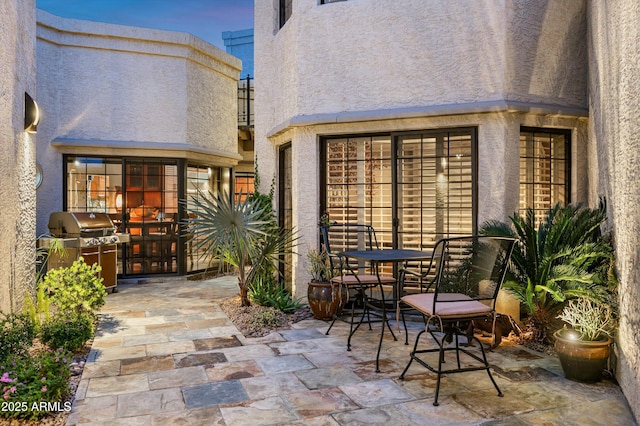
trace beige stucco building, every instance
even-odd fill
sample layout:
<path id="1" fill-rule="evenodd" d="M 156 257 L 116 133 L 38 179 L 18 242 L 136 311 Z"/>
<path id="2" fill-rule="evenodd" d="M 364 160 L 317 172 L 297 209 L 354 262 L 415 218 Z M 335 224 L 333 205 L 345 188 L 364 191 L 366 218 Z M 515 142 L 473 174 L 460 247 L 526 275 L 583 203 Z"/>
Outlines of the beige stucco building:
<path id="1" fill-rule="evenodd" d="M 65 210 L 109 213 L 121 232 L 131 233 L 131 243 L 119 251 L 118 271 L 122 276 L 175 275 L 203 269 L 199 256 L 178 229 L 178 222 L 186 213 L 179 202 L 198 195 L 197 190 L 228 191 L 232 189 L 233 170 L 244 158 L 238 152 L 238 81 L 241 64 L 240 60 L 189 34 L 66 19 L 36 10 L 35 1 L 10 0 L 0 5 L 0 80 L 2 84 L 0 114 L 0 139 L 4 154 L 0 162 L 2 210 L 0 214 L 0 311 L 21 310 L 24 296 L 35 288 L 36 237 L 50 232 L 47 226 L 50 213 Z M 35 134 L 25 131 L 25 111 L 26 93 L 39 104 L 42 119 Z"/>
<path id="2" fill-rule="evenodd" d="M 120 252 L 118 271 L 124 277 L 147 276 L 153 274 L 183 274 L 204 268 L 178 228 L 178 221 L 185 217 L 178 201 L 198 195 L 196 189 L 230 192 L 233 168 L 244 158 L 238 153 L 237 100 L 240 60 L 189 34 L 61 18 L 38 10 L 36 48 L 38 101 L 46 116 L 38 131 L 38 164 L 42 172 L 42 184 L 37 191 L 37 229 L 39 235 L 46 233 L 50 213 L 57 211 L 90 211 L 108 213 L 123 232 L 131 234 L 131 242 Z M 149 224 L 157 220 L 162 226 Z"/>
<path id="3" fill-rule="evenodd" d="M 278 209 L 282 225 L 295 227 L 301 235 L 301 252 L 318 246 L 317 224 L 323 212 L 339 222 L 365 222 L 376 227 L 383 246 L 405 248 L 429 248 L 438 237 L 473 232 L 487 219 L 505 220 L 516 210 L 531 207 L 542 210 L 558 201 L 596 205 L 601 195 L 608 199 L 610 221 L 616 237 L 622 314 L 617 375 L 637 417 L 640 412 L 638 315 L 640 191 L 636 171 L 640 153 L 636 132 L 639 122 L 638 94 L 640 33 L 634 24 L 640 17 L 640 6 L 633 0 L 611 2 L 564 0 L 482 0 L 478 1 L 368 0 L 282 2 L 267 0 L 255 2 L 256 101 L 255 141 L 261 173 L 278 178 Z M 305 296 L 308 279 L 304 256 L 292 257 L 292 287 L 296 296 Z"/>
<path id="4" fill-rule="evenodd" d="M 35 168 L 36 154 L 35 135 L 25 132 L 25 93 L 36 98 L 35 19 L 35 0 L 5 1 L 0 3 L 0 147 L 2 153 L 0 157 L 0 198 L 2 205 L 0 212 L 0 294 L 0 310 L 5 312 L 21 308 L 25 292 L 31 288 L 35 270 L 35 231 L 36 227 L 35 214 L 36 199 L 35 188 Z"/>
<path id="5" fill-rule="evenodd" d="M 505 219 L 520 207 L 520 140 L 524 132 L 563 137 L 566 160 L 562 165 L 563 201 L 586 202 L 588 195 L 587 156 L 588 101 L 587 96 L 586 3 L 573 1 L 439 1 L 403 0 L 390 3 L 377 1 L 349 1 L 321 4 L 314 0 L 294 1 L 290 18 L 280 28 L 279 14 L 270 1 L 256 2 L 255 52 L 256 80 L 267 83 L 256 88 L 256 148 L 263 173 L 282 174 L 277 156 L 290 149 L 291 194 L 278 193 L 292 202 L 291 225 L 299 230 L 308 246 L 317 246 L 317 223 L 322 212 L 327 211 L 331 220 L 342 220 L 338 201 L 334 202 L 339 183 L 331 157 L 342 140 L 366 138 L 380 153 L 383 166 L 377 179 L 410 183 L 400 173 L 418 173 L 416 164 L 403 163 L 403 171 L 393 172 L 395 158 L 409 155 L 406 151 L 416 138 L 422 141 L 421 149 L 434 151 L 423 156 L 449 162 L 467 158 L 460 179 L 474 181 L 456 195 L 460 202 L 469 205 L 458 213 L 467 219 L 456 224 L 442 224 L 450 233 L 470 232 L 487 219 Z M 403 198 L 409 191 L 408 187 L 363 201 L 350 209 L 390 209 L 380 215 L 376 228 L 384 228 L 389 245 L 399 231 L 390 227 L 392 220 L 400 221 L 393 228 L 406 226 L 402 216 L 411 200 Z M 294 264 L 296 295 L 304 296 L 308 277 L 303 264 Z M 370 212 L 348 213 L 351 220 L 369 218 Z M 442 184 L 435 169 L 431 178 L 435 187 Z M 424 248 L 434 239 L 415 243 Z M 391 206 L 393 197 L 401 197 L 397 206 Z M 432 209 L 452 208 L 451 202 Z M 427 138 L 445 141 L 429 144 Z M 449 178 L 447 191 L 454 190 Z M 449 149 L 448 156 L 436 153 Z M 411 228 L 424 233 L 427 228 Z M 412 201 L 424 205 L 428 200 Z M 428 208 L 419 210 L 424 217 Z M 454 139 L 465 145 L 455 146 Z"/>
<path id="6" fill-rule="evenodd" d="M 598 196 L 605 196 L 610 204 L 608 215 L 615 234 L 616 250 L 616 267 L 620 284 L 620 324 L 617 345 L 618 365 L 616 376 L 637 419 L 640 415 L 640 314 L 639 304 L 640 296 L 640 171 L 640 136 L 638 132 L 640 126 L 640 30 L 636 24 L 640 18 L 640 3 L 633 0 L 625 0 L 614 2 L 593 1 L 588 2 L 589 30 L 588 34 L 590 111 L 589 118 L 589 177 L 590 199 L 593 203 Z"/>
<path id="7" fill-rule="evenodd" d="M 640 5 L 634 0 L 610 2 L 590 0 L 397 0 L 295 1 L 259 0 L 255 6 L 256 94 L 255 142 L 263 185 L 276 178 L 280 223 L 299 229 L 302 248 L 318 246 L 317 222 L 324 211 L 334 220 L 365 220 L 377 226 L 383 244 L 427 248 L 438 235 L 472 232 L 486 219 L 506 219 L 513 211 L 528 205 L 541 208 L 558 200 L 595 204 L 602 195 L 608 199 L 610 224 L 615 234 L 617 267 L 620 283 L 621 321 L 616 347 L 618 379 L 637 418 L 640 414 L 639 268 L 640 194 L 637 166 L 640 161 L 640 113 L 637 101 L 640 88 Z M 20 310 L 25 291 L 33 290 L 36 235 L 46 231 L 46 219 L 50 211 L 74 208 L 122 211 L 115 199 L 129 186 L 132 206 L 174 207 L 173 201 L 188 193 L 187 182 L 224 189 L 233 166 L 242 160 L 237 151 L 237 84 L 240 62 L 189 35 L 63 19 L 35 10 L 35 0 L 11 0 L 0 3 L 0 132 L 0 197 L 3 201 L 0 218 L 0 310 Z M 44 116 L 36 135 L 24 131 L 25 92 L 38 101 Z M 296 296 L 304 296 L 308 277 L 302 256 L 292 258 L 292 286 Z M 42 169 L 42 183 L 36 192 L 36 163 Z"/>

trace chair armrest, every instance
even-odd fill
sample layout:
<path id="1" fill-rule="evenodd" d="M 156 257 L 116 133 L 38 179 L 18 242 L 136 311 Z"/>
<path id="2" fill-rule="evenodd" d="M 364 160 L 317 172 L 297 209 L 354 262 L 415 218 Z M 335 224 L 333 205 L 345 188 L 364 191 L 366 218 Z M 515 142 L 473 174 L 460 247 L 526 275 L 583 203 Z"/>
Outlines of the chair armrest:
<path id="1" fill-rule="evenodd" d="M 424 293 L 429 291 L 435 282 L 437 277 L 428 278 L 429 270 L 420 273 L 407 269 L 403 268 L 399 270 L 399 277 L 398 281 L 400 286 L 401 294 L 404 294 L 405 276 L 410 275 L 419 279 L 419 293 Z M 427 283 L 425 287 L 425 282 Z"/>

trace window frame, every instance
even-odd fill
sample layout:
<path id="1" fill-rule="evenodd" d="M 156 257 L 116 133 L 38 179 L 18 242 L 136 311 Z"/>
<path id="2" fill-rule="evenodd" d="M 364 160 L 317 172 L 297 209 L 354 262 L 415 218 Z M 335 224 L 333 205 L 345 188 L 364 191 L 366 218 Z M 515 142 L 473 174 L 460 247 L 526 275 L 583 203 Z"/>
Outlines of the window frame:
<path id="1" fill-rule="evenodd" d="M 368 138 L 372 139 L 382 137 L 389 138 L 391 155 L 390 164 L 392 169 L 391 194 L 390 204 L 392 222 L 391 227 L 391 248 L 398 248 L 400 244 L 399 239 L 399 228 L 400 224 L 398 198 L 400 193 L 399 188 L 398 164 L 400 139 L 410 135 L 423 135 L 462 134 L 466 132 L 469 133 L 471 162 L 470 170 L 471 184 L 471 232 L 476 233 L 478 226 L 478 134 L 477 127 L 466 126 L 468 127 L 445 128 L 383 133 L 352 134 L 338 135 L 324 135 L 319 137 L 320 151 L 319 157 L 320 165 L 319 188 L 319 218 L 328 210 L 327 175 L 328 141 L 339 139 Z M 335 220 L 329 216 L 330 221 Z"/>
<path id="2" fill-rule="evenodd" d="M 279 17 L 278 15 L 279 28 L 282 28 L 290 18 L 292 14 L 292 4 L 293 0 L 279 0 L 278 5 L 278 11 Z"/>
<path id="3" fill-rule="evenodd" d="M 549 161 L 549 182 L 523 181 L 523 170 L 520 170 L 519 179 L 519 194 L 518 213 L 523 214 L 527 209 L 532 208 L 537 217 L 545 215 L 549 208 L 554 206 L 559 202 L 565 205 L 571 204 L 572 199 L 571 195 L 572 181 L 572 131 L 568 129 L 536 127 L 521 126 L 519 136 L 519 167 L 521 168 L 524 160 L 531 159 L 535 161 L 540 159 Z M 534 153 L 534 156 L 522 156 L 523 144 L 523 134 L 530 133 L 533 140 L 535 140 L 537 135 L 545 134 L 549 136 L 550 145 L 548 157 L 542 157 Z M 535 186 L 547 185 L 550 190 L 550 198 L 548 206 L 537 206 L 535 202 L 535 197 L 528 195 L 523 195 L 526 199 L 526 206 L 522 206 L 523 188 L 531 187 L 535 192 Z M 553 193 L 552 188 L 559 185 L 553 183 L 554 176 L 553 173 L 557 166 L 554 160 L 560 160 L 564 162 L 563 185 L 564 189 L 565 199 L 561 200 L 553 199 L 552 195 Z M 560 159 L 554 157 L 552 144 L 553 144 L 553 136 L 564 136 L 564 158 Z"/>

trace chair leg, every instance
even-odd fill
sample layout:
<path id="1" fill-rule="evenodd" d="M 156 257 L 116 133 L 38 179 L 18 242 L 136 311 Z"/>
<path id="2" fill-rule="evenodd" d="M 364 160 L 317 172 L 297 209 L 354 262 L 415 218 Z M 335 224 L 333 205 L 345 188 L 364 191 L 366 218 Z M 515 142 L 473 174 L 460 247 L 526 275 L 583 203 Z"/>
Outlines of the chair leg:
<path id="1" fill-rule="evenodd" d="M 419 341 L 419 340 L 422 335 L 426 330 L 425 328 L 425 330 L 421 330 L 416 337 L 416 340 L 412 351 L 410 354 L 410 359 L 407 365 L 399 377 L 402 381 L 403 380 L 406 373 L 410 367 L 412 363 L 416 357 L 416 352 Z"/>
<path id="2" fill-rule="evenodd" d="M 439 346 L 439 350 L 437 375 L 437 379 L 434 399 L 433 406 L 439 406 L 438 400 L 440 387 L 443 368 L 442 369 L 442 364 L 445 362 L 444 357 L 444 347 L 445 341 L 444 337 L 439 341 L 435 339 Z"/>
<path id="3" fill-rule="evenodd" d="M 487 360 L 485 351 L 483 346 L 481 342 L 475 337 L 472 337 L 478 340 L 482 355 L 483 360 L 484 362 L 485 368 L 490 379 L 498 393 L 499 398 L 504 396 L 499 387 L 497 383 L 492 375 L 490 370 L 490 366 Z"/>
<path id="4" fill-rule="evenodd" d="M 406 373 L 410 367 L 414 360 L 424 367 L 437 375 L 435 393 L 433 405 L 438 407 L 439 403 L 438 400 L 442 376 L 449 373 L 458 373 L 472 371 L 486 370 L 492 383 L 497 391 L 499 397 L 504 397 L 490 370 L 490 366 L 487 360 L 484 347 L 476 336 L 472 337 L 479 343 L 482 357 L 472 353 L 461 347 L 459 338 L 460 334 L 465 334 L 453 324 L 449 324 L 453 328 L 444 327 L 444 330 L 428 330 L 429 321 L 426 322 L 425 330 L 421 330 L 417 336 L 409 361 L 399 378 L 404 379 Z M 436 342 L 438 348 L 418 350 L 419 339 L 426 330 Z M 448 351 L 455 351 L 457 368 L 444 370 L 444 365 L 446 362 L 444 353 Z M 416 354 L 435 353 L 438 352 L 438 363 L 437 367 L 429 365 L 427 361 L 418 357 Z M 464 353 L 482 364 L 472 367 L 462 367 L 460 352 Z M 453 344 L 453 347 L 444 347 L 448 344 Z M 440 339 L 436 333 L 442 333 Z M 452 339 L 456 339 L 454 343 Z"/>
<path id="5" fill-rule="evenodd" d="M 334 316 L 329 327 L 325 333 L 325 335 L 329 335 L 330 332 L 335 323 L 340 317 L 340 315 L 334 315 Z M 351 315 L 352 319 L 351 320 L 351 324 L 353 321 L 353 314 L 355 307 L 356 303 L 355 300 L 352 300 L 350 295 L 349 294 L 349 299 L 347 300 L 347 304 L 351 302 L 352 305 L 351 310 Z M 346 289 L 347 293 L 350 290 Z"/>
<path id="6" fill-rule="evenodd" d="M 405 345 L 408 345 L 408 331 L 406 323 L 404 311 L 401 311 L 401 316 L 403 324 L 405 336 Z"/>
<path id="7" fill-rule="evenodd" d="M 460 356 L 459 341 L 459 334 L 456 332 L 454 332 L 455 336 L 455 345 L 456 349 L 455 350 L 456 354 L 457 368 L 459 369 L 463 368 L 461 366 Z"/>
<path id="8" fill-rule="evenodd" d="M 389 323 L 389 320 L 387 316 L 386 309 L 383 308 L 381 320 L 382 320 L 382 324 L 380 338 L 376 358 L 376 372 L 380 372 L 379 367 L 379 358 L 384 337 L 385 325 L 389 330 L 394 340 L 397 341 L 397 338 L 394 333 Z"/>
<path id="9" fill-rule="evenodd" d="M 325 335 L 329 335 L 329 333 L 335 323 L 338 318 L 338 315 L 334 315 L 334 317 L 328 329 L 325 334 Z"/>

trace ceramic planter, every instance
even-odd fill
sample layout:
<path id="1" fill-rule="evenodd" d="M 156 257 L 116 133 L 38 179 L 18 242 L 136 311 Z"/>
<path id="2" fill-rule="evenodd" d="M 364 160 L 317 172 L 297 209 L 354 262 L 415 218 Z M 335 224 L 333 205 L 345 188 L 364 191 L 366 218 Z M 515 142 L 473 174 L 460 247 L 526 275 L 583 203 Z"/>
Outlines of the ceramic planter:
<path id="1" fill-rule="evenodd" d="M 569 379 L 584 382 L 595 382 L 600 381 L 608 358 L 610 354 L 610 346 L 613 341 L 609 338 L 598 341 L 582 341 L 569 337 L 572 331 L 567 329 L 562 329 L 553 334 L 556 340 L 555 345 L 555 349 L 559 357 L 565 376 Z"/>
<path id="2" fill-rule="evenodd" d="M 331 320 L 336 316 L 341 314 L 342 310 L 348 299 L 348 290 L 340 284 L 325 282 L 310 282 L 308 286 L 308 302 L 313 314 L 314 318 L 322 320 Z"/>

